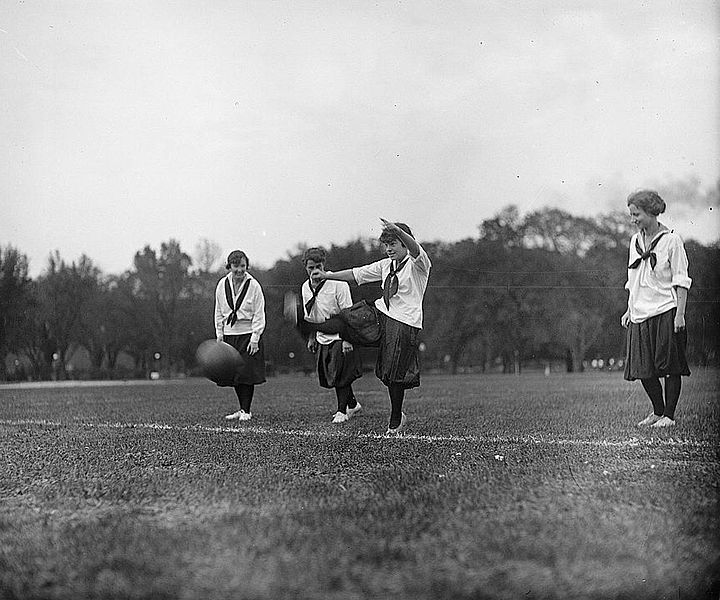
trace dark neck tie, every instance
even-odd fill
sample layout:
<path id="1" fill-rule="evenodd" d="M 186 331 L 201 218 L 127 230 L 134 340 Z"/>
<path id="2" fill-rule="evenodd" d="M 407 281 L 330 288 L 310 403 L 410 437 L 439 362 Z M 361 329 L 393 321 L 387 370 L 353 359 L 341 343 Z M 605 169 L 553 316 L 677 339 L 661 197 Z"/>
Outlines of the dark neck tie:
<path id="1" fill-rule="evenodd" d="M 654 269 L 657 263 L 657 257 L 654 250 L 660 240 L 669 231 L 665 230 L 658 235 L 652 242 L 647 250 L 643 252 L 639 242 L 639 238 L 636 238 L 635 245 L 635 249 L 640 256 L 631 264 L 627 268 L 632 269 L 638 268 L 642 261 L 649 259 L 650 264 L 652 269 Z"/>
<path id="2" fill-rule="evenodd" d="M 389 309 L 390 299 L 393 296 L 397 293 L 399 284 L 397 274 L 405 265 L 408 261 L 408 258 L 407 258 L 395 268 L 391 265 L 390 271 L 385 280 L 383 287 L 383 299 L 387 309 Z"/>
<path id="3" fill-rule="evenodd" d="M 312 309 L 316 301 L 317 296 L 327 280 L 323 280 L 313 289 L 312 284 L 308 284 L 312 293 L 312 297 L 306 302 L 305 306 L 306 314 L 309 316 Z"/>
<path id="4" fill-rule="evenodd" d="M 249 277 L 245 283 L 236 302 L 234 304 L 233 302 L 231 285 L 229 279 L 225 279 L 225 289 L 226 299 L 231 309 L 231 311 L 226 321 L 226 323 L 232 327 L 237 322 L 237 312 L 241 305 L 247 293 L 250 281 Z"/>

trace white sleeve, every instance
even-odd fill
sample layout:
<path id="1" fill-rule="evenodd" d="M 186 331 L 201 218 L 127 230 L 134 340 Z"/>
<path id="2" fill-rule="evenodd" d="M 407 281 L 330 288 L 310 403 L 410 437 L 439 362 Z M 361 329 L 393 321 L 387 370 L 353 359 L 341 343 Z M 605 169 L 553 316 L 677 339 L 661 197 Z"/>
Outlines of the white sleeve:
<path id="1" fill-rule="evenodd" d="M 683 242 L 678 236 L 673 236 L 669 249 L 669 259 L 671 267 L 672 277 L 672 286 L 682 287 L 690 290 L 692 281 L 688 274 L 688 261 Z"/>
<path id="2" fill-rule="evenodd" d="M 226 302 L 224 294 L 224 279 L 221 279 L 216 287 L 215 296 L 214 321 L 216 336 L 218 338 L 223 335 L 224 325 L 224 315 L 223 306 Z"/>
<path id="3" fill-rule="evenodd" d="M 360 267 L 356 267 L 352 269 L 353 275 L 358 285 L 379 281 L 382 281 L 382 274 L 383 262 L 382 260 Z"/>
<path id="4" fill-rule="evenodd" d="M 258 343 L 266 325 L 265 314 L 265 301 L 261 286 L 257 281 L 252 281 L 253 295 L 253 304 L 254 310 L 252 320 L 252 327 L 251 342 Z"/>
<path id="5" fill-rule="evenodd" d="M 419 251 L 418 256 L 414 258 L 410 255 L 410 259 L 413 263 L 416 269 L 426 273 L 430 271 L 431 266 L 431 262 L 426 252 L 422 246 L 418 243 Z"/>

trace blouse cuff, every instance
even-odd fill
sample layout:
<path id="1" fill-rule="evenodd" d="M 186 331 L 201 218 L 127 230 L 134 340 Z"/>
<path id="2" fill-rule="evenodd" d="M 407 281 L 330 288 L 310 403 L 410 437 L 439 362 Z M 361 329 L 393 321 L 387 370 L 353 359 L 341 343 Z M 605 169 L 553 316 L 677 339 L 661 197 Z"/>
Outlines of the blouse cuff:
<path id="1" fill-rule="evenodd" d="M 690 277 L 684 274 L 675 274 L 672 279 L 672 287 L 682 287 L 689 290 L 691 286 L 692 280 Z"/>

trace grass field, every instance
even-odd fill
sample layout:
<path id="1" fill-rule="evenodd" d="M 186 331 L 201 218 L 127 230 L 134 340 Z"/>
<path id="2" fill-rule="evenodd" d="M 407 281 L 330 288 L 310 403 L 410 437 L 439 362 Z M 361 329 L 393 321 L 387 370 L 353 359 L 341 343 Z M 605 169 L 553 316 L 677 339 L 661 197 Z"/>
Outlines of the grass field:
<path id="1" fill-rule="evenodd" d="M 0 387 L 0 428 L 4 464 L 0 490 L 0 599 L 156 598 L 459 599 L 571 598 L 686 599 L 720 597 L 720 393 L 718 372 L 698 370 L 684 382 L 676 429 L 659 431 L 639 430 L 633 425 L 650 410 L 639 383 L 625 383 L 619 374 L 424 377 L 423 386 L 407 395 L 408 430 L 402 438 L 383 437 L 389 410 L 383 387 L 369 374 L 356 385 L 364 410 L 346 425 L 329 424 L 334 408 L 332 393 L 319 389 L 312 377 L 280 376 L 257 388 L 251 422 L 229 426 L 222 416 L 235 408 L 232 392 L 201 380 L 76 387 Z"/>

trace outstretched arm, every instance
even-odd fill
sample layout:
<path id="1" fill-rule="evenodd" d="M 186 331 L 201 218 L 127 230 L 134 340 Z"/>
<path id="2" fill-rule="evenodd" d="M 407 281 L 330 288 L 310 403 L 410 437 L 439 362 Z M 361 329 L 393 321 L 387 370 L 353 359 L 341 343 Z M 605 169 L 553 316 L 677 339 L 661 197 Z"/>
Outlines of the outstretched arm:
<path id="1" fill-rule="evenodd" d="M 390 231 L 398 237 L 407 248 L 410 255 L 415 259 L 420 254 L 419 246 L 415 239 L 393 223 L 381 218 L 380 219 L 383 224 L 383 228 Z"/>
<path id="2" fill-rule="evenodd" d="M 351 283 L 356 283 L 355 277 L 354 277 L 352 268 L 339 271 L 335 272 L 329 271 L 318 271 L 317 274 L 319 278 L 324 279 L 343 281 Z"/>

